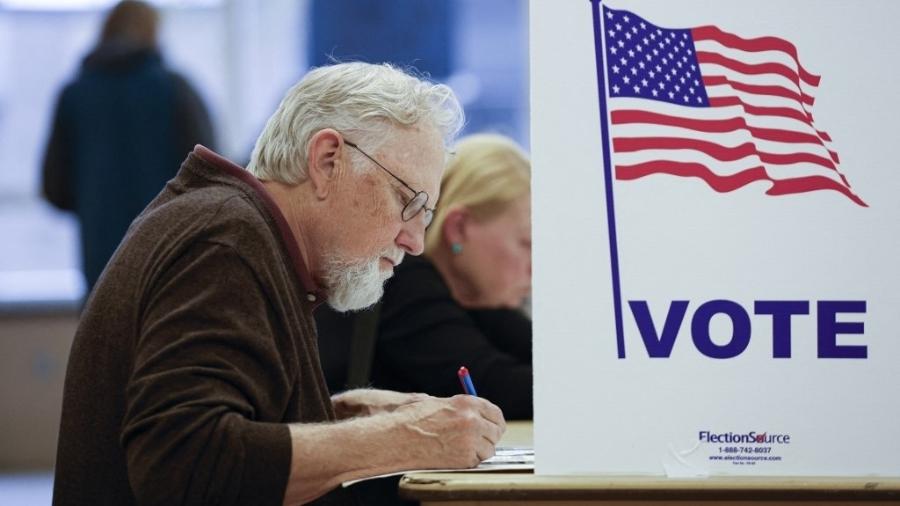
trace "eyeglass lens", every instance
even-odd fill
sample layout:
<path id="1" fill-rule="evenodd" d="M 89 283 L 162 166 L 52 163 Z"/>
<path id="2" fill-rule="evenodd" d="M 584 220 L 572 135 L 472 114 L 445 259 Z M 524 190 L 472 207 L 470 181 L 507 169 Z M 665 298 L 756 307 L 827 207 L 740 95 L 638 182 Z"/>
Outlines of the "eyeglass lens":
<path id="1" fill-rule="evenodd" d="M 425 192 L 418 192 L 406 205 L 403 210 L 402 217 L 404 221 L 409 221 L 425 208 L 427 202 L 428 196 Z"/>

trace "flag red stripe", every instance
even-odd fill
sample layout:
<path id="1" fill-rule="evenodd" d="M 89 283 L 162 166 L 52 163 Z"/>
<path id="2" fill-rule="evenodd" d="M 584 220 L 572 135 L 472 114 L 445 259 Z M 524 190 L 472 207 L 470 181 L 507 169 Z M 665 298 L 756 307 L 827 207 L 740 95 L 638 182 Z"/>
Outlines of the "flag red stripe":
<path id="1" fill-rule="evenodd" d="M 757 154 L 756 148 L 750 143 L 746 143 L 733 147 L 727 147 L 701 140 L 684 138 L 642 137 L 640 138 L 613 138 L 613 144 L 614 152 L 619 153 L 635 152 L 647 149 L 688 149 L 702 152 L 720 161 L 733 161 Z"/>
<path id="2" fill-rule="evenodd" d="M 776 165 L 785 165 L 797 163 L 810 163 L 831 169 L 837 172 L 837 168 L 830 159 L 815 155 L 811 153 L 802 152 L 786 154 L 768 153 L 759 152 L 758 154 L 761 160 L 766 163 L 770 163 Z"/>
<path id="3" fill-rule="evenodd" d="M 753 136 L 760 139 L 778 142 L 793 143 L 815 143 L 824 146 L 824 142 L 816 135 L 800 132 L 785 130 L 781 129 L 765 128 L 748 126 L 747 128 Z"/>
<path id="4" fill-rule="evenodd" d="M 613 124 L 631 124 L 640 123 L 657 124 L 680 127 L 705 132 L 728 132 L 746 128 L 746 122 L 741 118 L 735 118 L 711 120 L 694 119 L 672 116 L 653 112 L 638 110 L 617 110 L 611 112 L 611 120 Z"/>
<path id="5" fill-rule="evenodd" d="M 799 93 L 781 86 L 773 85 L 755 85 L 734 81 L 724 76 L 712 75 L 714 76 L 704 76 L 703 81 L 704 85 L 709 86 L 728 85 L 737 90 L 752 94 L 776 96 L 794 100 L 800 103 L 813 106 L 815 98 L 808 95 Z"/>
<path id="6" fill-rule="evenodd" d="M 650 137 L 628 138 L 619 137 L 613 139 L 614 152 L 619 153 L 635 152 L 648 149 L 693 150 L 701 152 L 721 161 L 733 161 L 755 155 L 759 157 L 762 162 L 777 165 L 785 165 L 797 163 L 811 163 L 837 171 L 836 167 L 830 159 L 803 152 L 783 154 L 760 152 L 753 143 L 744 143 L 737 146 L 729 147 L 710 142 L 697 139 L 668 137 Z"/>
<path id="7" fill-rule="evenodd" d="M 821 190 L 831 190 L 839 192 L 861 206 L 868 207 L 866 203 L 848 188 L 831 179 L 820 176 L 809 176 L 787 179 L 771 179 L 763 167 L 753 167 L 731 175 L 719 175 L 704 165 L 699 163 L 664 161 L 653 161 L 628 166 L 616 165 L 616 179 L 625 181 L 638 179 L 653 174 L 668 174 L 681 177 L 696 177 L 702 180 L 715 191 L 722 193 L 733 191 L 756 181 L 768 181 L 773 184 L 765 194 L 776 196 L 793 194 Z"/>
<path id="8" fill-rule="evenodd" d="M 724 31 L 714 26 L 703 26 L 690 30 L 695 41 L 711 40 L 719 43 L 727 47 L 749 52 L 778 51 L 788 54 L 796 63 L 803 81 L 813 86 L 818 86 L 821 77 L 809 72 L 800 64 L 797 49 L 792 43 L 780 38 L 769 36 L 751 39 L 746 39 Z"/>
<path id="9" fill-rule="evenodd" d="M 661 173 L 684 177 L 696 177 L 702 180 L 714 190 L 720 193 L 730 192 L 753 182 L 763 180 L 771 181 L 764 168 L 760 166 L 755 167 L 730 175 L 720 175 L 715 173 L 703 164 L 686 162 L 654 161 L 628 166 L 616 165 L 616 180 L 633 180 L 653 174 Z"/>
<path id="10" fill-rule="evenodd" d="M 840 192 L 862 207 L 868 207 L 868 205 L 859 197 L 852 192 L 849 187 L 846 187 L 829 178 L 821 176 L 808 176 L 781 180 L 773 180 L 773 186 L 766 193 L 770 195 L 784 195 L 822 190 L 832 190 Z"/>
<path id="11" fill-rule="evenodd" d="M 777 74 L 784 77 L 796 84 L 798 91 L 802 93 L 802 89 L 800 86 L 800 78 L 796 71 L 786 66 L 779 63 L 767 63 L 751 64 L 732 59 L 718 53 L 707 52 L 703 51 L 697 51 L 696 55 L 699 63 L 704 64 L 712 64 L 719 65 L 743 74 L 750 75 Z"/>

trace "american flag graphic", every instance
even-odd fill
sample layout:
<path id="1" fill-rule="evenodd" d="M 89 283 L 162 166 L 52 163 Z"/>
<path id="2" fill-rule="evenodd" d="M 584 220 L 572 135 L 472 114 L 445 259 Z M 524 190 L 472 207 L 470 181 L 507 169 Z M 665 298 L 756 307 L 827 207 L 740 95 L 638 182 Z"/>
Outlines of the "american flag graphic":
<path id="1" fill-rule="evenodd" d="M 840 159 L 827 133 L 817 129 L 811 112 L 820 78 L 801 66 L 795 45 L 778 37 L 743 38 L 713 26 L 679 29 L 661 28 L 628 11 L 603 7 L 603 25 L 602 58 L 604 62 L 616 180 L 627 181 L 657 174 L 699 178 L 716 192 L 730 192 L 757 181 L 769 182 L 768 195 L 786 195 L 821 190 L 836 190 L 860 206 L 867 206 L 840 171 Z"/>

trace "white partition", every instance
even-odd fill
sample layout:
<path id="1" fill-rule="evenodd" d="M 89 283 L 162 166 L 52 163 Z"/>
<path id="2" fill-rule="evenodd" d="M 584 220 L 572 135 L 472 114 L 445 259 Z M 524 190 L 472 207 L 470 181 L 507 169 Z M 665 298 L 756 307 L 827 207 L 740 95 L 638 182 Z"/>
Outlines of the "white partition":
<path id="1" fill-rule="evenodd" d="M 530 6 L 531 97 L 534 206 L 535 439 L 538 474 L 765 475 L 900 475 L 900 165 L 896 151 L 900 39 L 892 25 L 900 16 L 900 4 L 891 1 L 841 2 L 759 0 L 754 2 L 642 0 L 533 2 Z"/>

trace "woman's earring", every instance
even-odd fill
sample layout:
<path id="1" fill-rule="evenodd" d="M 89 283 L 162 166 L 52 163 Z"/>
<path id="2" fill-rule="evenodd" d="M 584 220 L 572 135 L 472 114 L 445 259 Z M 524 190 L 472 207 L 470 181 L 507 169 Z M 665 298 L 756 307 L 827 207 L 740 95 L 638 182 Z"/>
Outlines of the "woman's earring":
<path id="1" fill-rule="evenodd" d="M 463 251 L 463 247 L 462 244 L 455 242 L 454 241 L 451 245 L 451 252 L 455 255 L 459 255 Z"/>

